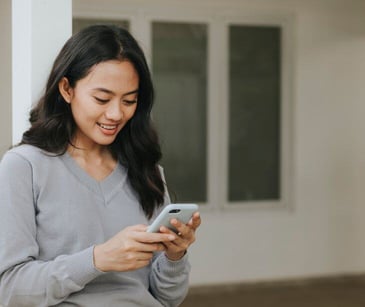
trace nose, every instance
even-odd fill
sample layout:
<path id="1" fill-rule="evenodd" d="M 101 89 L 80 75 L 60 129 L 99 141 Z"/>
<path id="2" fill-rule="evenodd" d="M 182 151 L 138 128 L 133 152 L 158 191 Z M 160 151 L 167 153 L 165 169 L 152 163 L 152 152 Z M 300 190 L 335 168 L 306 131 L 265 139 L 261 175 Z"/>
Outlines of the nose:
<path id="1" fill-rule="evenodd" d="M 108 119 L 115 121 L 120 121 L 123 117 L 123 112 L 121 104 L 120 105 L 119 101 L 115 100 L 116 101 L 110 101 L 107 108 L 105 112 L 105 117 Z"/>

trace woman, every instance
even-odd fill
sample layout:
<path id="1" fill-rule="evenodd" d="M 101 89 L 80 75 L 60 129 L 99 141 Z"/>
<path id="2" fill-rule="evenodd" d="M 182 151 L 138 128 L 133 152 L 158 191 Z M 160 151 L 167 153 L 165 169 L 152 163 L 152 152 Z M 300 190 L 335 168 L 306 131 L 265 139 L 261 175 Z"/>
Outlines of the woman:
<path id="1" fill-rule="evenodd" d="M 47 83 L 45 94 L 31 112 L 31 128 L 24 133 L 21 144 L 4 154 L 0 169 L 0 304 L 19 307 L 24 306 L 178 306 L 185 297 L 188 287 L 189 265 L 186 250 L 195 241 L 195 231 L 200 225 L 199 213 L 195 213 L 189 223 L 185 225 L 176 220 L 171 221 L 179 232 L 179 236 L 162 226 L 159 233 L 146 233 L 147 224 L 169 200 L 161 171 L 157 164 L 161 157 L 157 135 L 152 126 L 150 116 L 153 100 L 153 87 L 144 55 L 134 38 L 125 30 L 112 26 L 92 26 L 80 32 L 69 39 L 56 59 Z"/>

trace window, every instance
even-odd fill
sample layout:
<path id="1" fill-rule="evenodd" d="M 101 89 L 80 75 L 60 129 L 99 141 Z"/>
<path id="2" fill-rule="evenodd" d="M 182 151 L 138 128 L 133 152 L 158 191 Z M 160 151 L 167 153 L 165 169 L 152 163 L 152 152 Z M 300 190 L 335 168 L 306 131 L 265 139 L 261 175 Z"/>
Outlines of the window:
<path id="1" fill-rule="evenodd" d="M 170 193 L 182 202 L 197 202 L 211 208 L 253 207 L 261 206 L 280 207 L 287 206 L 290 199 L 291 165 L 291 53 L 292 21 L 290 16 L 261 16 L 254 13 L 242 15 L 238 12 L 230 16 L 216 10 L 213 14 L 193 9 L 186 9 L 174 13 L 161 7 L 122 6 L 125 14 L 119 20 L 111 3 L 103 8 L 102 19 L 95 18 L 100 7 L 88 8 L 87 13 L 83 12 L 79 19 L 88 19 L 84 16 L 89 13 L 92 23 L 121 22 L 123 26 L 129 28 L 144 49 L 151 68 L 156 92 L 156 97 L 153 118 L 158 127 L 164 157 L 161 163 L 164 167 Z M 82 11 L 82 4 L 78 1 L 78 10 Z"/>
<path id="2" fill-rule="evenodd" d="M 280 74 L 281 70 L 280 61 L 280 27 L 230 25 L 229 30 L 229 153 L 228 198 L 229 202 L 245 201 L 276 200 L 280 199 Z"/>
<path id="3" fill-rule="evenodd" d="M 207 140 L 206 125 L 207 110 L 206 106 L 207 80 L 206 62 L 207 56 L 207 26 L 200 24 L 161 22 L 152 22 L 152 64 L 153 76 L 156 92 L 156 100 L 153 115 L 157 123 L 162 143 L 162 149 L 164 156 L 162 162 L 171 192 L 176 195 L 177 201 L 192 202 L 206 202 L 207 171 L 206 144 Z"/>

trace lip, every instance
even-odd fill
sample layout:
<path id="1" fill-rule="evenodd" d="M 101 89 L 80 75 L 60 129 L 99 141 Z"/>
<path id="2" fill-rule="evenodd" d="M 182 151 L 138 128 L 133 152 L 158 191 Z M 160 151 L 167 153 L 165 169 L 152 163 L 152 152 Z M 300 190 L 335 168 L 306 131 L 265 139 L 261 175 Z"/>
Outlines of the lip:
<path id="1" fill-rule="evenodd" d="M 118 130 L 118 125 L 116 124 L 107 124 L 97 123 L 97 125 L 102 133 L 106 135 L 115 135 Z"/>

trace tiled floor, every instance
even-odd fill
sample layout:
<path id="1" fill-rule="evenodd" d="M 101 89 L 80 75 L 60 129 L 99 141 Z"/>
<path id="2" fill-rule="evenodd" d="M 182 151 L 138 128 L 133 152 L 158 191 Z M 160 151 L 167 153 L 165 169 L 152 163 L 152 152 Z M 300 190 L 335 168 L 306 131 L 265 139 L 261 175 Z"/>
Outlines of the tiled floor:
<path id="1" fill-rule="evenodd" d="M 181 307 L 263 307 L 365 307 L 365 276 L 353 276 L 351 277 L 344 277 L 313 279 L 270 283 L 246 284 L 239 285 L 192 288 L 187 298 Z"/>

